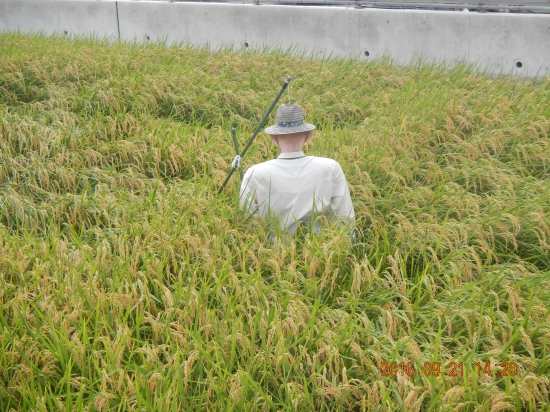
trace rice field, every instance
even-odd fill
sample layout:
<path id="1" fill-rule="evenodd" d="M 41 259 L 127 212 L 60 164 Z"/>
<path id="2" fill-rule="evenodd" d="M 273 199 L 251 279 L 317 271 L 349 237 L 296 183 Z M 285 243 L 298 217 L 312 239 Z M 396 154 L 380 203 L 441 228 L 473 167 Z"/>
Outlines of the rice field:
<path id="1" fill-rule="evenodd" d="M 178 411 L 186 410 L 325 411 L 550 411 L 550 78 L 536 82 L 514 78 L 489 78 L 465 64 L 450 68 L 421 63 L 399 68 L 383 60 L 368 63 L 338 58 L 315 59 L 301 50 L 217 50 L 162 45 L 111 44 L 107 41 L 1 34 L 0 39 L 0 411 Z M 229 130 L 235 126 L 241 148 L 288 75 L 293 76 L 289 98 L 303 106 L 307 120 L 318 127 L 305 152 L 338 160 L 346 173 L 357 218 L 356 242 L 352 243 L 341 228 L 327 226 L 319 236 L 308 234 L 271 243 L 265 221 L 245 216 L 237 208 L 239 180 L 236 173 L 221 195 L 216 194 L 235 156 Z M 244 159 L 244 168 L 278 155 L 275 145 L 260 134 Z"/>

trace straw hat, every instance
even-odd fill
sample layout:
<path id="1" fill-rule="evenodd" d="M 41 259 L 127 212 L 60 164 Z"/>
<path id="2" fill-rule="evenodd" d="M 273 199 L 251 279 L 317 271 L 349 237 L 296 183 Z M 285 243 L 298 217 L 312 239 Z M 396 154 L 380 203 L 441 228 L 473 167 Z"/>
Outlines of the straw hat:
<path id="1" fill-rule="evenodd" d="M 266 134 L 275 135 L 289 134 L 314 130 L 315 126 L 312 124 L 305 123 L 302 108 L 297 104 L 287 105 L 282 103 L 278 108 L 276 115 L 276 124 L 265 129 Z"/>

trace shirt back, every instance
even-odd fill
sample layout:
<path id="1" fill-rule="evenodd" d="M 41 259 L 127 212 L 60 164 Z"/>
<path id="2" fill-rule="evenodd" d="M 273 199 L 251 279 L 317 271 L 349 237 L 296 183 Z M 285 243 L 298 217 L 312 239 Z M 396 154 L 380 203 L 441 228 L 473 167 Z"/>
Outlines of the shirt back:
<path id="1" fill-rule="evenodd" d="M 241 188 L 240 202 L 248 211 L 256 213 L 265 218 L 271 215 L 277 218 L 281 229 L 294 233 L 299 223 L 309 223 L 315 220 L 315 216 L 324 215 L 329 217 L 338 216 L 354 220 L 354 212 L 345 176 L 339 164 L 334 159 L 310 156 L 306 156 L 301 152 L 283 153 L 276 159 L 255 165 L 248 169 L 244 176 Z M 320 229 L 316 223 L 313 227 L 317 233 Z"/>

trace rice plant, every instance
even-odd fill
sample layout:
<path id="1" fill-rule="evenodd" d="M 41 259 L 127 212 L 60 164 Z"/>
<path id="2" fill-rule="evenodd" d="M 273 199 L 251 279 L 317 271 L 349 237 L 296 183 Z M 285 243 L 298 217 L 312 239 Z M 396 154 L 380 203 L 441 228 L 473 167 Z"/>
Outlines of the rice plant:
<path id="1" fill-rule="evenodd" d="M 29 36 L 13 33 L 0 35 L 0 411 L 100 410 L 247 410 L 462 411 L 547 410 L 550 399 L 550 79 L 535 82 L 510 78 L 489 78 L 462 64 L 453 68 L 421 64 L 395 68 L 383 60 L 367 63 L 341 58 L 318 58 L 293 50 L 217 50 L 149 44 L 112 44 L 98 40 Z M 287 75 L 292 75 L 291 100 L 299 102 L 318 129 L 306 152 L 339 160 L 346 173 L 358 220 L 356 242 L 350 242 L 344 230 L 328 225 L 321 234 L 271 241 L 264 220 L 242 216 L 236 205 L 239 182 L 235 176 L 220 197 L 216 195 L 234 155 L 229 129 L 234 126 L 243 145 Z M 259 137 L 244 160 L 244 167 L 275 157 L 278 151 L 266 138 Z"/>

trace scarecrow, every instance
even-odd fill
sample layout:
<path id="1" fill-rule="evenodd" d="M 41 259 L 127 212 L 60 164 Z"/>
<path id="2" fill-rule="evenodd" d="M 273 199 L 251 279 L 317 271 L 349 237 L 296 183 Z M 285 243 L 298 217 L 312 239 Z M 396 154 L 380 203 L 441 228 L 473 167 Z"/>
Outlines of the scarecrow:
<path id="1" fill-rule="evenodd" d="M 330 219 L 337 218 L 351 223 L 354 219 L 354 211 L 345 176 L 339 163 L 332 159 L 305 155 L 302 150 L 303 145 L 312 138 L 315 126 L 305 122 L 302 108 L 297 104 L 287 105 L 282 103 L 277 110 L 276 124 L 264 129 L 282 153 L 275 159 L 252 166 L 247 170 L 241 183 L 240 200 L 241 206 L 246 210 L 266 218 L 271 218 L 277 221 L 281 230 L 294 234 L 300 225 L 307 225 L 317 233 L 320 229 L 317 216 L 326 216 Z"/>

